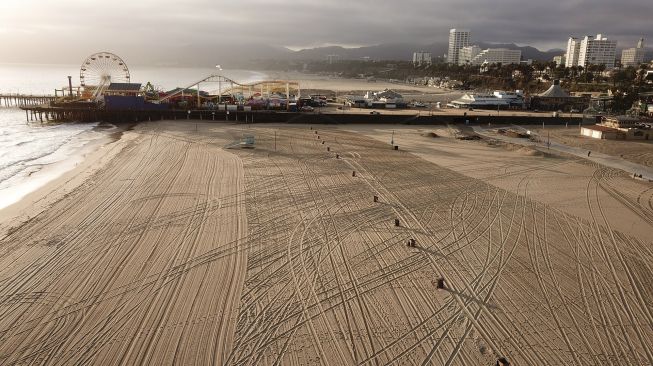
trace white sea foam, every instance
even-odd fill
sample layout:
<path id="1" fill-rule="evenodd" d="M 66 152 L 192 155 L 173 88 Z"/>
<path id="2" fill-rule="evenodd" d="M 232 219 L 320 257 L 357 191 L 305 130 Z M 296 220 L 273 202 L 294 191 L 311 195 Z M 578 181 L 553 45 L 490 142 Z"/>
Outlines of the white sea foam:
<path id="1" fill-rule="evenodd" d="M 72 168 L 81 160 L 79 153 L 88 142 L 104 137 L 104 133 L 92 131 L 98 123 L 81 123 L 44 126 L 37 124 L 26 125 L 25 120 L 25 115 L 20 109 L 2 107 L 0 111 L 0 208 L 13 204 L 31 192 L 46 184 Z"/>

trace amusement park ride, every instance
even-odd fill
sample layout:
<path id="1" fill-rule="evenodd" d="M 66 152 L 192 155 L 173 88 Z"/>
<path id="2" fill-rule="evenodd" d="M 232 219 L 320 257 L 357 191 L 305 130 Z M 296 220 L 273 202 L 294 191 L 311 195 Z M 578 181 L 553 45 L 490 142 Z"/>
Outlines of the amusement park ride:
<path id="1" fill-rule="evenodd" d="M 297 105 L 293 99 L 299 100 L 300 88 L 298 82 L 286 80 L 266 80 L 250 83 L 240 83 L 220 73 L 212 74 L 184 87 L 165 92 L 159 90 L 149 81 L 143 86 L 139 83 L 133 83 L 129 68 L 123 59 L 111 52 L 98 52 L 87 57 L 81 65 L 79 73 L 79 86 L 73 86 L 72 77 L 68 76 L 68 86 L 55 90 L 55 95 L 40 99 L 32 96 L 23 103 L 16 103 L 26 110 L 27 121 L 46 120 L 76 120 L 87 121 L 107 118 L 116 120 L 169 117 L 175 118 L 179 115 L 200 117 L 207 116 L 230 119 L 230 111 L 236 112 L 234 118 L 238 121 L 238 111 L 250 113 L 254 110 L 266 110 L 270 109 L 292 111 Z M 217 84 L 217 90 L 205 91 L 200 88 Z M 218 73 L 223 71 L 218 67 Z"/>
<path id="2" fill-rule="evenodd" d="M 138 84 L 131 84 L 131 74 L 125 61 L 115 54 L 108 52 L 100 52 L 90 55 L 85 59 L 80 68 L 80 87 L 73 87 L 71 83 L 68 88 L 63 88 L 54 92 L 58 95 L 60 91 L 62 96 L 84 101 L 92 101 L 102 103 L 106 95 L 118 95 L 125 94 L 129 96 L 134 96 L 134 87 L 138 85 L 138 96 L 157 104 L 165 104 L 181 100 L 189 101 L 191 96 L 196 107 L 200 107 L 208 102 L 219 104 L 228 101 L 243 100 L 247 98 L 258 98 L 285 97 L 286 102 L 290 100 L 291 92 L 295 95 L 299 95 L 300 91 L 299 83 L 295 81 L 283 80 L 266 80 L 250 83 L 241 83 L 221 74 L 212 74 L 183 88 L 178 88 L 166 93 L 156 89 L 149 81 L 142 87 Z M 201 91 L 201 87 L 208 84 L 217 84 L 217 89 L 210 92 Z M 218 72 L 223 70 L 218 64 Z"/>
<path id="3" fill-rule="evenodd" d="M 159 101 L 164 102 L 180 95 L 186 90 L 194 87 L 199 91 L 201 85 L 209 83 L 214 84 L 218 84 L 218 89 L 210 93 L 208 97 L 202 97 L 200 93 L 197 93 L 197 103 L 201 106 L 201 98 L 210 99 L 217 99 L 216 102 L 221 103 L 225 94 L 234 95 L 238 95 L 243 98 L 262 97 L 270 98 L 274 95 L 285 95 L 286 100 L 290 100 L 291 95 L 291 91 L 300 95 L 301 89 L 298 81 L 280 80 L 268 80 L 249 83 L 240 83 L 220 74 L 213 74 L 193 83 L 184 88 L 180 88 L 176 91 L 162 97 Z"/>
<path id="4" fill-rule="evenodd" d="M 125 62 L 118 56 L 112 53 L 106 52 L 100 52 L 89 56 L 82 64 L 80 70 L 80 86 L 84 88 L 83 99 L 95 99 L 101 96 L 111 83 L 130 83 L 130 72 Z"/>

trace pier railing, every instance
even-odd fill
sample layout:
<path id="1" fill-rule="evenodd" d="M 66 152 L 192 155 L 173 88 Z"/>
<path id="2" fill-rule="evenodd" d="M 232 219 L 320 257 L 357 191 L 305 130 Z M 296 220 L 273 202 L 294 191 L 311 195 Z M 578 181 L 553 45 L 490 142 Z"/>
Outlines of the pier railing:
<path id="1" fill-rule="evenodd" d="M 57 97 L 50 95 L 35 95 L 29 94 L 7 93 L 0 93 L 0 107 L 4 106 L 6 107 L 17 106 L 15 107 L 28 106 L 32 106 L 44 104 L 57 100 Z"/>

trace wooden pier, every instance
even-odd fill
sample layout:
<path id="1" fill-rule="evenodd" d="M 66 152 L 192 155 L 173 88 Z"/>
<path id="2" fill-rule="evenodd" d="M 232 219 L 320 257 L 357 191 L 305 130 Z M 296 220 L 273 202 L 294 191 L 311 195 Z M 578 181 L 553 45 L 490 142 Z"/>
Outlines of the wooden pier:
<path id="1" fill-rule="evenodd" d="M 85 106 L 81 105 L 61 106 L 35 105 L 27 105 L 19 107 L 24 110 L 25 110 L 27 122 L 39 122 L 41 123 L 53 121 L 62 122 L 94 122 L 103 120 L 102 111 L 95 106 Z"/>
<path id="2" fill-rule="evenodd" d="M 33 106 L 47 104 L 57 99 L 57 97 L 50 95 L 37 95 L 15 94 L 0 94 L 0 106 L 11 107 Z"/>
<path id="3" fill-rule="evenodd" d="M 49 121 L 66 122 L 93 122 L 132 123 L 136 122 L 166 120 L 221 121 L 235 123 L 285 123 L 308 124 L 392 124 L 427 125 L 466 124 L 469 117 L 462 115 L 434 115 L 430 116 L 398 115 L 390 115 L 344 114 L 340 113 L 326 114 L 303 113 L 279 111 L 233 111 L 198 109 L 189 110 L 183 109 L 135 110 L 131 109 L 109 110 L 94 102 L 83 102 L 56 102 L 45 105 L 20 107 L 26 112 L 26 122 L 39 122 L 44 123 Z M 582 118 L 578 117 L 570 118 L 552 117 L 548 114 L 538 116 L 479 116 L 475 118 L 474 124 L 558 125 L 573 124 L 582 124 Z"/>

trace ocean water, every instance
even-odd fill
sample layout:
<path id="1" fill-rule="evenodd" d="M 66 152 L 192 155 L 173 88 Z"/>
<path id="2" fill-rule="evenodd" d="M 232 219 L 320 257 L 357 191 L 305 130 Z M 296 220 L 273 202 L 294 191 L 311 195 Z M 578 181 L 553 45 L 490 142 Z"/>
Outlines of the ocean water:
<path id="1" fill-rule="evenodd" d="M 15 107 L 7 107 L 3 104 L 0 108 L 0 209 L 7 207 L 71 169 L 80 161 L 90 143 L 106 137 L 115 127 L 97 128 L 98 123 L 73 123 L 42 125 L 37 122 L 27 123 L 25 112 Z M 0 93 L 43 94 L 54 94 L 54 90 L 67 85 L 67 75 L 73 76 L 73 85 L 79 85 L 79 65 L 28 65 L 0 64 Z M 215 68 L 154 68 L 136 67 L 130 68 L 131 81 L 144 84 L 148 81 L 164 90 L 187 86 L 217 71 Z M 265 79 L 267 74 L 261 72 L 242 70 L 225 70 L 220 73 L 237 81 L 245 83 Z M 208 83 L 201 89 L 212 90 L 217 88 Z"/>
<path id="2" fill-rule="evenodd" d="M 81 157 L 78 155 L 86 145 L 93 141 L 105 137 L 105 132 L 95 131 L 96 123 L 45 125 L 26 124 L 24 111 L 17 108 L 8 108 L 2 107 L 0 111 L 0 209 L 16 202 L 25 196 L 74 167 Z"/>

